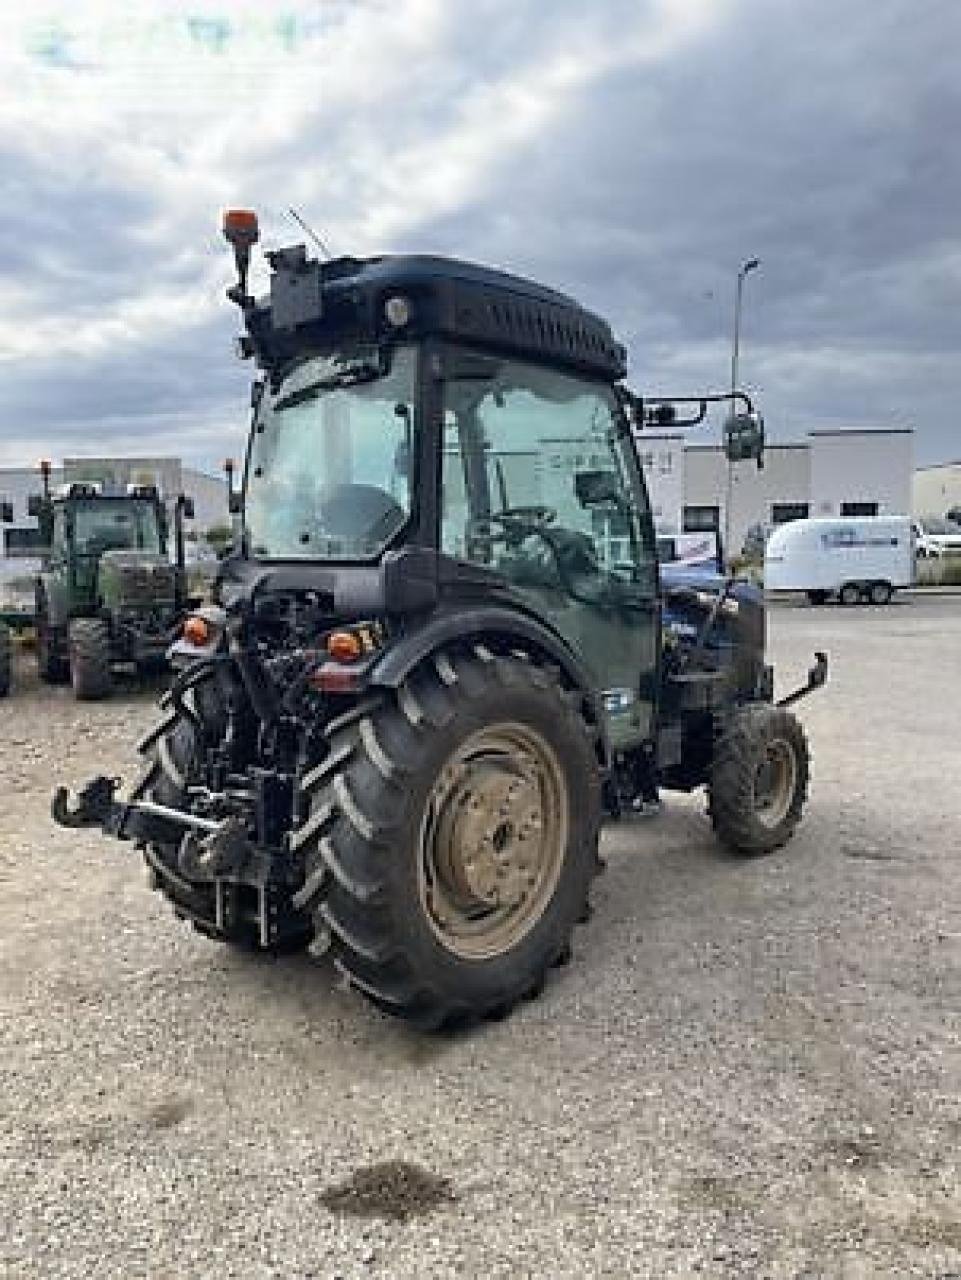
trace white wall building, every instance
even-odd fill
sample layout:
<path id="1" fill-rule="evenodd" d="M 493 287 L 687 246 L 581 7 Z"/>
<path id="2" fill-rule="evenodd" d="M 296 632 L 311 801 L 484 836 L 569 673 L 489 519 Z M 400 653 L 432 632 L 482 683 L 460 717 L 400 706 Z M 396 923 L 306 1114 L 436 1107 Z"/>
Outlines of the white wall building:
<path id="1" fill-rule="evenodd" d="M 961 509 L 961 460 L 917 468 L 914 474 L 912 497 L 912 513 L 920 517 L 944 517 L 949 510 Z"/>
<path id="2" fill-rule="evenodd" d="M 679 515 L 684 504 L 685 438 L 681 432 L 658 434 L 644 432 L 638 438 L 638 452 L 647 485 L 655 527 L 666 532 L 680 532 Z"/>
<path id="3" fill-rule="evenodd" d="M 911 513 L 911 486 L 913 470 L 913 431 L 909 429 L 814 431 L 808 434 L 811 445 L 811 515 L 817 517 L 839 515 L 906 515 Z"/>
<path id="4" fill-rule="evenodd" d="M 747 530 L 758 524 L 768 527 L 791 519 L 818 516 L 910 514 L 912 507 L 913 430 L 900 429 L 812 431 L 802 443 L 767 445 L 763 469 L 748 461 L 734 465 L 731 513 L 731 544 L 736 553 L 742 547 Z M 687 443 L 676 433 L 641 432 L 638 445 L 658 529 L 667 532 L 724 530 L 728 464 L 721 446 Z M 670 454 L 670 464 L 659 465 L 659 459 Z"/>

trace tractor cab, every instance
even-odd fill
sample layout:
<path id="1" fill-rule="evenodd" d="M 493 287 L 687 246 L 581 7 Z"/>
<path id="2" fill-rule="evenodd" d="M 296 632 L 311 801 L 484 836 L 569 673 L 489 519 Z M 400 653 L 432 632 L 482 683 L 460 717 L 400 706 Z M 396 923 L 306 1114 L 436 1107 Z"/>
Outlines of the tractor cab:
<path id="1" fill-rule="evenodd" d="M 168 525 L 165 509 L 154 486 L 130 486 L 123 493 L 105 493 L 101 483 L 76 483 L 64 484 L 52 499 L 50 515 L 49 560 L 62 565 L 71 577 L 78 604 L 83 601 L 93 604 L 97 598 L 99 579 L 110 564 L 119 567 L 130 561 L 165 563 L 168 559 Z"/>
<path id="2" fill-rule="evenodd" d="M 659 647 L 657 558 L 652 520 L 633 444 L 632 422 L 619 387 L 626 356 L 605 322 L 563 295 L 510 275 L 461 262 L 424 256 L 314 262 L 299 247 L 271 253 L 270 297 L 257 301 L 247 295 L 245 271 L 233 299 L 242 305 L 246 327 L 240 350 L 260 365 L 243 487 L 240 550 L 221 576 L 224 600 L 255 587 L 259 594 L 295 574 L 329 587 L 336 612 L 353 597 L 368 613 L 391 615 L 399 628 L 428 609 L 439 620 L 483 607 L 510 610 L 520 626 L 542 637 L 596 689 L 611 738 L 629 748 L 651 734 Z"/>

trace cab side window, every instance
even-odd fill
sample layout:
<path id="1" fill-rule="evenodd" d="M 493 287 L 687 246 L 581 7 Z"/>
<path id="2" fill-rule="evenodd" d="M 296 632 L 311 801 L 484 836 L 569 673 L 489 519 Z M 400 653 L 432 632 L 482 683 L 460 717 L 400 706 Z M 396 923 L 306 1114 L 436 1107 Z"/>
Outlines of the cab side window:
<path id="1" fill-rule="evenodd" d="M 466 380 L 446 384 L 441 545 L 447 555 L 487 565 L 523 586 L 553 582 L 560 588 L 592 578 L 654 583 L 654 554 L 646 511 L 638 513 L 626 475 L 627 460 L 608 390 L 557 372 L 506 360 L 489 382 Z"/>

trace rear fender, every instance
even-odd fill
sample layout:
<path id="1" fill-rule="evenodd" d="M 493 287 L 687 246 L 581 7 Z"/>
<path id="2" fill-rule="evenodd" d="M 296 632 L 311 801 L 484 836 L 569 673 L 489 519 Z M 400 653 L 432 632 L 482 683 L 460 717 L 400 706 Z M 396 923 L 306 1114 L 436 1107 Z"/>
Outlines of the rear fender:
<path id="1" fill-rule="evenodd" d="M 369 686 L 397 689 L 415 668 L 439 650 L 456 643 L 457 647 L 487 644 L 497 650 L 515 648 L 532 654 L 546 662 L 554 664 L 563 672 L 566 683 L 582 693 L 597 724 L 604 725 L 604 719 L 597 694 L 587 670 L 561 637 L 532 617 L 511 609 L 487 607 L 449 610 L 436 613 L 425 624 L 404 637 L 372 665 L 366 682 Z"/>

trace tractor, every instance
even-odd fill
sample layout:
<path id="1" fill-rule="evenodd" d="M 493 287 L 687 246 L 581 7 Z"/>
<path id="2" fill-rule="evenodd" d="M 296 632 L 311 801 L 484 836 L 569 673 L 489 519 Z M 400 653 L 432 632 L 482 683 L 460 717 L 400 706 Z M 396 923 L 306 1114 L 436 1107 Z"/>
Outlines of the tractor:
<path id="1" fill-rule="evenodd" d="M 175 564 L 169 557 L 170 519 L 156 486 L 130 484 L 122 490 L 108 491 L 101 482 L 68 482 L 51 494 L 49 463 L 41 463 L 43 493 L 30 497 L 28 510 L 39 522 L 44 564 L 36 583 L 35 619 L 40 677 L 51 684 L 69 680 L 78 700 L 102 699 L 111 693 L 114 664 L 132 664 L 139 670 L 161 667 L 188 605 L 184 561 L 184 520 L 193 516 L 193 500 L 180 494 L 174 504 Z"/>
<path id="2" fill-rule="evenodd" d="M 259 237 L 255 215 L 241 209 L 224 217 L 239 276 L 228 294 L 244 315 L 238 353 L 257 362 L 243 488 L 231 498 L 238 517 L 238 543 L 220 567 L 213 601 L 186 619 L 161 720 L 140 742 L 141 776 L 122 793 L 117 779 L 96 776 L 75 796 L 58 787 L 52 814 L 64 827 L 96 827 L 141 849 L 155 888 L 203 934 L 241 948 L 328 952 L 349 983 L 382 1010 L 429 1030 L 501 1015 L 540 990 L 549 971 L 570 958 L 573 926 L 587 918 L 603 820 L 653 805 L 662 789 L 707 790 L 709 817 L 721 842 L 746 856 L 780 847 L 798 825 L 809 782 L 806 736 L 789 705 L 826 680 L 827 658 L 819 653 L 804 685 L 775 703 L 761 593 L 712 571 L 663 581 L 635 437 L 646 425 L 673 422 L 689 400 L 693 422 L 725 396 L 646 400 L 625 387 L 626 357 L 607 323 L 565 295 L 509 274 L 430 255 L 315 261 L 302 244 L 269 252 L 269 293 L 258 299 L 247 292 L 251 249 Z M 733 457 L 760 454 L 764 430 L 748 399 L 736 392 L 726 434 Z"/>
<path id="3" fill-rule="evenodd" d="M 8 602 L 3 599 L 0 603 L 5 607 L 0 608 L 0 697 L 6 697 L 11 691 L 13 675 L 14 632 L 22 626 L 25 620 L 22 612 L 6 607 Z M 13 506 L 9 500 L 0 499 L 0 523 L 10 523 L 13 519 Z M 0 582 L 0 591 L 4 585 Z"/>

